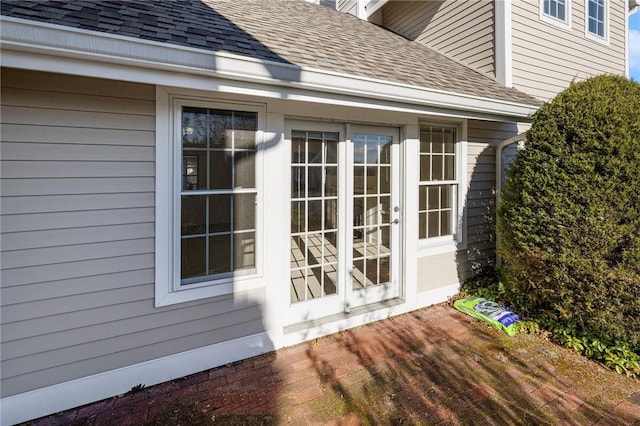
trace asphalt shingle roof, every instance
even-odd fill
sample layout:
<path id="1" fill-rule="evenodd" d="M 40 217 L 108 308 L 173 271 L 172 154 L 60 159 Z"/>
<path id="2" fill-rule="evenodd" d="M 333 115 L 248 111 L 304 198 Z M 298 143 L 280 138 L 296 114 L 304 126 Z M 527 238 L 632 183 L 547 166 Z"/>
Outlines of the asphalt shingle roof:
<path id="1" fill-rule="evenodd" d="M 538 100 L 517 90 L 507 88 L 488 77 L 424 46 L 350 15 L 299 0 L 238 0 L 106 1 L 47 1 L 3 0 L 0 4 L 3 15 L 60 25 L 215 51 L 222 51 L 266 60 L 291 64 L 449 92 L 531 105 L 540 105 Z"/>

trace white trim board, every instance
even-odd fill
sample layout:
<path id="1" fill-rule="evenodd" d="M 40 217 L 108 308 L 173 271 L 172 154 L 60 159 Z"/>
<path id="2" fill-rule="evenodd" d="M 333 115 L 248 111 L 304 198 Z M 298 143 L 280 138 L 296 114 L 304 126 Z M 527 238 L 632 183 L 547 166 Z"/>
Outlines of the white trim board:
<path id="1" fill-rule="evenodd" d="M 224 364 L 270 352 L 275 349 L 267 334 L 263 332 L 242 338 L 224 342 L 153 360 L 86 377 L 7 397 L 0 399 L 0 425 L 9 425 L 30 420 L 125 393 L 133 386 L 140 383 L 149 386 L 161 383 L 220 366 Z"/>
<path id="2" fill-rule="evenodd" d="M 192 87 L 191 76 L 205 76 L 237 81 L 243 88 L 248 83 L 264 84 L 278 88 L 269 96 L 289 99 L 291 89 L 302 89 L 334 94 L 354 96 L 377 100 L 398 102 L 408 106 L 445 108 L 513 118 L 528 118 L 538 109 L 534 106 L 515 102 L 504 101 L 391 82 L 270 61 L 263 61 L 248 57 L 138 39 L 14 18 L 2 17 L 3 66 L 41 70 L 181 87 Z M 105 71 L 106 65 L 118 65 L 122 69 Z M 133 67 L 138 69 L 137 76 L 130 73 Z M 68 62 L 60 59 L 76 60 Z"/>

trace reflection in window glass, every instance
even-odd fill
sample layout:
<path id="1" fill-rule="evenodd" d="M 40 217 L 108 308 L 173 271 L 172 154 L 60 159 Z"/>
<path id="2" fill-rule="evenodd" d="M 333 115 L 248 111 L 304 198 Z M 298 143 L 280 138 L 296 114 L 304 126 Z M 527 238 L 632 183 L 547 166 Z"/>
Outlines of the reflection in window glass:
<path id="1" fill-rule="evenodd" d="M 182 107 L 182 181 L 181 204 L 181 277 L 183 285 L 227 276 L 236 269 L 255 269 L 255 244 L 256 200 L 255 165 L 257 116 L 255 112 L 234 111 L 203 108 Z"/>

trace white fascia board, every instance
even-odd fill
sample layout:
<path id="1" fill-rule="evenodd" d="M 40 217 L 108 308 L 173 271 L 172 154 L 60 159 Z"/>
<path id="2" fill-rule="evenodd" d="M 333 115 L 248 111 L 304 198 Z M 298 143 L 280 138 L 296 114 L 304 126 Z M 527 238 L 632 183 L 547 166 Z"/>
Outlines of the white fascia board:
<path id="1" fill-rule="evenodd" d="M 111 64 L 134 68 L 145 69 L 143 83 L 181 86 L 192 76 L 203 76 L 242 82 L 242 86 L 253 83 L 278 87 L 274 97 L 290 99 L 292 89 L 352 96 L 365 99 L 397 103 L 417 109 L 428 107 L 472 112 L 487 116 L 527 119 L 538 109 L 534 106 L 442 91 L 298 66 L 292 64 L 261 60 L 223 52 L 217 52 L 67 27 L 8 17 L 1 17 L 2 66 L 32 69 L 134 81 L 124 67 L 118 75 L 111 71 L 105 77 L 98 68 Z M 175 75 L 170 79 L 166 74 L 166 70 Z M 60 62 L 62 58 L 72 59 L 66 62 Z M 83 62 L 94 63 L 89 68 Z"/>

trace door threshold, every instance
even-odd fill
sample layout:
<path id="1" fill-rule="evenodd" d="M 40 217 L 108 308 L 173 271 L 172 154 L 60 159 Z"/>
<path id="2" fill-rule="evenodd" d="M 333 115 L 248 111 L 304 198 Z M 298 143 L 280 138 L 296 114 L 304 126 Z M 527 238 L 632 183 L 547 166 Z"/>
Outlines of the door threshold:
<path id="1" fill-rule="evenodd" d="M 284 327 L 284 334 L 297 333 L 325 325 L 334 323 L 354 317 L 384 309 L 392 308 L 404 304 L 405 300 L 398 298 L 388 300 L 367 305 L 351 309 L 349 313 L 337 313 L 320 318 L 289 325 Z"/>

